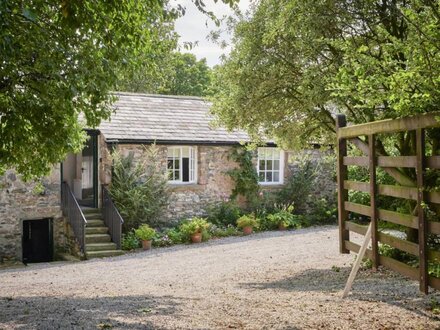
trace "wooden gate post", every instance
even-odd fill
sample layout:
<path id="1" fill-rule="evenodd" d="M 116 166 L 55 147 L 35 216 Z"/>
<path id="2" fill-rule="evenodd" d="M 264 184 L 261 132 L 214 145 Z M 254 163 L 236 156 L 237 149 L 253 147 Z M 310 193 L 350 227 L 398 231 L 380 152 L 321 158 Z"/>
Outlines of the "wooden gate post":
<path id="1" fill-rule="evenodd" d="M 425 161 L 425 133 L 424 129 L 418 128 L 416 131 L 416 152 L 417 161 L 416 165 L 417 183 L 417 200 L 418 222 L 419 265 L 420 275 L 420 291 L 426 294 L 428 293 L 428 284 L 429 280 L 428 276 L 427 253 L 426 255 L 427 247 L 427 226 L 424 208 L 425 195 L 424 188 L 424 174 L 426 166 Z"/>
<path id="2" fill-rule="evenodd" d="M 372 256 L 373 270 L 376 270 L 379 265 L 378 240 L 377 224 L 378 214 L 378 210 L 376 200 L 377 195 L 376 172 L 377 158 L 376 154 L 375 139 L 375 135 L 372 134 L 368 136 L 369 144 L 369 161 L 370 183 L 370 208 L 371 212 L 370 216 L 371 220 L 371 227 L 372 249 Z"/>
<path id="3" fill-rule="evenodd" d="M 348 219 L 348 213 L 345 209 L 345 203 L 348 199 L 348 191 L 344 187 L 344 181 L 348 179 L 347 166 L 344 165 L 344 157 L 347 156 L 347 141 L 343 138 L 339 138 L 339 128 L 346 126 L 346 118 L 344 114 L 339 114 L 336 116 L 337 140 L 337 146 L 338 150 L 337 155 L 337 175 L 338 185 L 337 183 L 338 191 L 338 213 L 339 233 L 340 249 L 340 253 L 347 254 L 351 252 L 345 247 L 345 241 L 349 239 L 349 231 L 345 229 L 345 223 Z"/>

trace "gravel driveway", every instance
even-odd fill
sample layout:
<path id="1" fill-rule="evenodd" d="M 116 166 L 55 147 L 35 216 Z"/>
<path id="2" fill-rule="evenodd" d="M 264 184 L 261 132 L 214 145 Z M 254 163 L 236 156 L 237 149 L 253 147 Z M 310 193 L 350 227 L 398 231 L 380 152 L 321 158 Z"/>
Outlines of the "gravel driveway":
<path id="1" fill-rule="evenodd" d="M 440 295 L 436 293 L 426 297 L 418 293 L 418 284 L 386 271 L 376 272 L 362 271 L 356 280 L 352 295 L 344 301 L 340 298 L 354 255 L 340 255 L 338 251 L 337 228 L 331 225 L 288 232 L 268 232 L 240 238 L 233 237 L 196 245 L 184 245 L 125 255 L 119 257 L 73 263 L 34 264 L 25 268 L 0 271 L 0 329 L 20 328 L 31 329 L 94 329 L 99 328 L 140 329 L 229 329 L 440 329 L 440 319 L 429 311 L 431 299 L 440 299 Z"/>

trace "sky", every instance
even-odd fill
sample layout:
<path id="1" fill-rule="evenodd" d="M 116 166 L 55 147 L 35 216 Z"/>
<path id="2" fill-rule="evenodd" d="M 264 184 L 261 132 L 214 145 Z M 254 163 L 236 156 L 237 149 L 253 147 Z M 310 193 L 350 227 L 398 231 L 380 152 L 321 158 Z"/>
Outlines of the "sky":
<path id="1" fill-rule="evenodd" d="M 180 4 L 187 8 L 185 15 L 177 20 L 175 26 L 175 30 L 180 36 L 179 42 L 181 46 L 185 42 L 198 42 L 197 46 L 196 46 L 189 51 L 182 49 L 182 52 L 190 52 L 196 55 L 197 59 L 206 58 L 208 66 L 213 66 L 220 63 L 219 57 L 223 54 L 228 52 L 229 48 L 223 49 L 211 41 L 207 40 L 207 37 L 210 32 L 218 29 L 212 20 L 198 10 L 191 0 L 175 0 L 170 2 L 173 4 Z M 205 2 L 207 10 L 213 12 L 219 18 L 225 15 L 230 15 L 234 12 L 229 7 L 229 6 L 222 3 L 216 3 L 212 0 L 206 0 Z M 239 7 L 242 11 L 246 11 L 249 7 L 252 0 L 240 0 Z M 222 28 L 221 40 L 230 41 L 230 36 Z"/>

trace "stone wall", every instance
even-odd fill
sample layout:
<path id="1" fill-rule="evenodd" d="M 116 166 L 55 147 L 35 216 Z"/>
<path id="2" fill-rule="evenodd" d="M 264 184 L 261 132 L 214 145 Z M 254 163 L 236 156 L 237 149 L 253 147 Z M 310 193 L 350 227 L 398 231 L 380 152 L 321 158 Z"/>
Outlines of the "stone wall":
<path id="1" fill-rule="evenodd" d="M 0 256 L 4 259 L 11 259 L 22 260 L 22 241 L 21 243 L 23 221 L 36 219 L 49 218 L 53 219 L 54 258 L 58 252 L 69 249 L 68 234 L 68 228 L 65 220 L 62 216 L 60 205 L 60 171 L 59 166 L 56 166 L 48 177 L 44 177 L 41 181 L 41 186 L 34 182 L 23 182 L 17 174 L 13 170 L 9 170 L 2 176 L 0 176 Z"/>
<path id="2" fill-rule="evenodd" d="M 226 172 L 239 166 L 229 158 L 233 146 L 197 146 L 197 162 L 198 166 L 197 180 L 197 184 L 170 184 L 170 189 L 171 193 L 169 205 L 164 214 L 164 218 L 169 226 L 181 220 L 195 216 L 204 216 L 209 206 L 226 199 L 231 195 L 234 183 Z M 323 167 L 324 170 L 319 173 L 318 185 L 315 185 L 312 193 L 315 198 L 325 198 L 331 201 L 334 197 L 336 186 L 330 167 Z M 296 158 L 299 153 L 286 152 L 284 159 L 284 182 L 296 169 Z M 144 146 L 140 145 L 126 144 L 117 145 L 117 148 L 123 155 L 127 156 L 130 152 L 134 153 L 136 159 L 140 158 Z M 107 172 L 100 174 L 105 180 L 110 181 L 111 175 L 111 163 L 108 150 L 106 151 L 101 151 L 102 158 L 101 167 Z M 322 162 L 323 153 L 319 150 L 307 150 L 300 153 L 308 155 L 313 162 Z M 167 145 L 159 145 L 159 156 L 162 168 L 166 171 Z M 275 191 L 281 189 L 283 185 L 271 185 L 262 187 L 264 191 Z"/>
<path id="3" fill-rule="evenodd" d="M 233 186 L 233 182 L 226 172 L 231 169 L 235 168 L 237 164 L 229 159 L 229 155 L 232 149 L 232 146 L 197 146 L 197 184 L 170 184 L 170 198 L 168 207 L 164 214 L 164 219 L 170 226 L 180 220 L 195 216 L 201 216 L 206 215 L 206 210 L 209 205 L 222 200 L 230 196 Z M 131 145 L 123 144 L 116 147 L 123 155 L 127 156 L 130 152 L 134 153 L 135 159 L 139 158 L 144 147 L 141 145 Z M 161 166 L 166 172 L 167 150 L 167 146 L 163 145 L 159 145 L 159 157 L 161 161 Z M 102 157 L 102 168 L 109 169 L 110 157 Z M 101 155 L 109 154 L 106 152 L 102 152 Z M 108 173 L 103 176 L 108 178 Z"/>

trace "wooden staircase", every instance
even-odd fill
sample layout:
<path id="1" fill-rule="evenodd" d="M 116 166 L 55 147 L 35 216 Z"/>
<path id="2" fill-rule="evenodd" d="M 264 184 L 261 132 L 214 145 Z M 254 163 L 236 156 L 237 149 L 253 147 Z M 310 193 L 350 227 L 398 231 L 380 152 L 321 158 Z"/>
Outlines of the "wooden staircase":
<path id="1" fill-rule="evenodd" d="M 85 251 L 87 259 L 106 257 L 115 256 L 123 254 L 123 251 L 117 249 L 117 245 L 111 241 L 111 236 L 109 235 L 108 228 L 105 224 L 103 218 L 102 214 L 100 209 L 90 208 L 82 208 L 82 211 L 87 221 L 87 224 L 85 230 Z"/>

